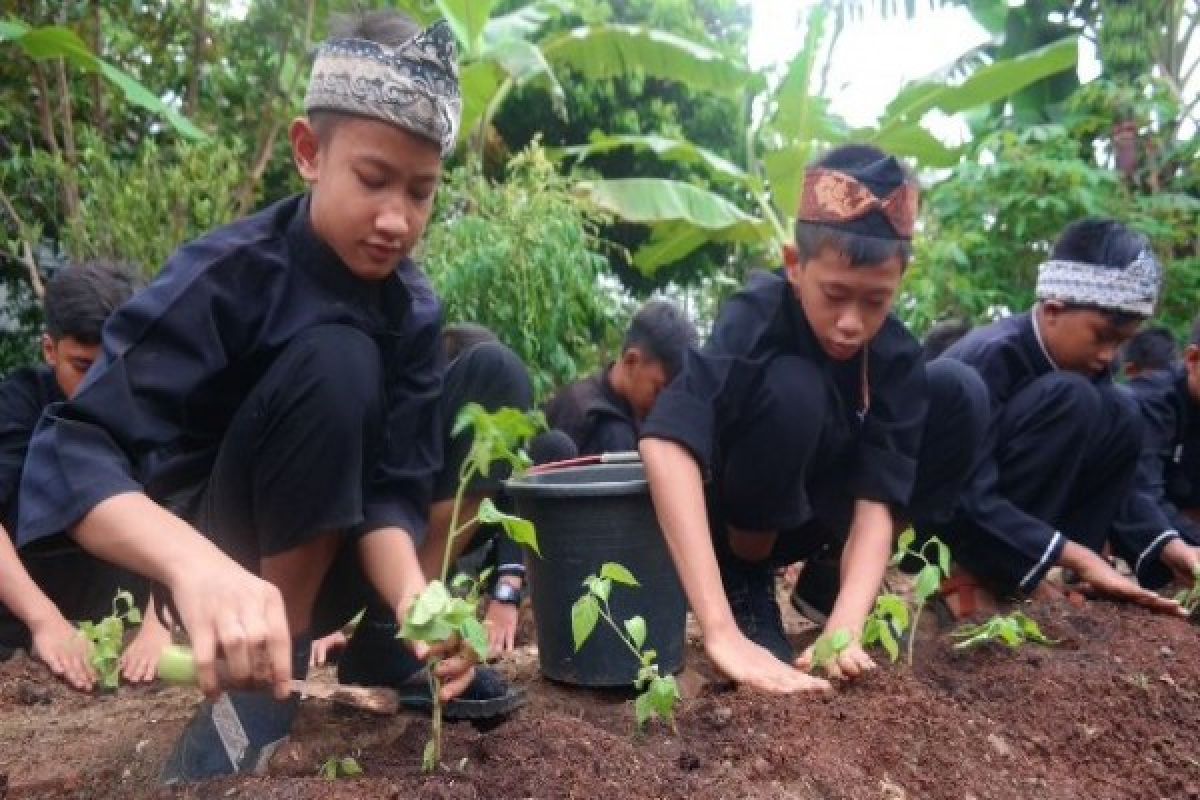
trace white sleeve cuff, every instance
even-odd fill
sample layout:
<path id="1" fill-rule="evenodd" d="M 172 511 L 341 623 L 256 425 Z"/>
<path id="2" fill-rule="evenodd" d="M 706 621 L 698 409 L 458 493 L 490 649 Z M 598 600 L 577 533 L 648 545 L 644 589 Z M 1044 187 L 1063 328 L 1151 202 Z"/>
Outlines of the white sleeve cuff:
<path id="1" fill-rule="evenodd" d="M 1179 531 L 1174 529 L 1168 529 L 1155 538 L 1141 553 L 1138 557 L 1134 569 L 1134 574 L 1139 575 L 1144 561 L 1150 554 L 1161 548 L 1165 543 L 1171 539 L 1180 537 Z"/>
<path id="2" fill-rule="evenodd" d="M 1059 547 L 1060 542 L 1063 538 L 1061 532 L 1055 532 L 1041 558 L 1034 567 L 1029 570 L 1021 581 L 1019 586 L 1022 591 L 1027 591 L 1039 582 L 1050 560 Z"/>

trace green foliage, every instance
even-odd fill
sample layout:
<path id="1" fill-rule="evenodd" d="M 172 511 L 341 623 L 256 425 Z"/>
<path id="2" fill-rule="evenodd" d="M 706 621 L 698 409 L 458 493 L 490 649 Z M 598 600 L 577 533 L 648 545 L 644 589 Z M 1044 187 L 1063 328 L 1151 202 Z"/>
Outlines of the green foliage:
<path id="1" fill-rule="evenodd" d="M 647 631 L 644 618 L 636 616 L 624 621 L 623 626 L 618 626 L 611 613 L 609 598 L 614 584 L 635 588 L 641 586 L 625 566 L 612 562 L 603 564 L 598 575 L 589 575 L 584 581 L 585 593 L 572 604 L 571 621 L 575 651 L 579 651 L 591 636 L 598 621 L 603 618 L 616 635 L 630 650 L 639 663 L 639 669 L 634 685 L 639 694 L 635 700 L 635 716 L 638 729 L 642 729 L 649 720 L 658 717 L 675 730 L 674 714 L 681 697 L 675 677 L 660 675 L 656 651 L 644 649 Z"/>
<path id="2" fill-rule="evenodd" d="M 44 181 L 60 186 L 69 179 L 77 184 L 81 197 L 80 212 L 66 220 L 59 237 L 68 257 L 74 260 L 109 259 L 137 265 L 147 277 L 155 275 L 179 246 L 233 220 L 236 215 L 235 190 L 243 178 L 242 154 L 225 143 L 214 141 L 194 143 L 181 142 L 161 148 L 152 140 L 146 140 L 131 158 L 118 158 L 103 138 L 91 128 L 81 128 L 79 138 L 79 165 L 73 168 L 63 158 L 37 153 L 27 166 Z"/>
<path id="3" fill-rule="evenodd" d="M 1056 640 L 1050 639 L 1043 634 L 1036 621 L 1019 611 L 1006 615 L 995 615 L 984 623 L 975 625 L 964 625 L 950 633 L 951 637 L 958 640 L 954 645 L 955 649 L 967 649 L 991 642 L 997 642 L 1015 650 L 1028 642 L 1048 646 L 1056 644 Z"/>
<path id="4" fill-rule="evenodd" d="M 360 777 L 364 772 L 355 758 L 350 756 L 342 757 L 332 756 L 318 768 L 318 775 L 328 781 L 333 781 L 343 778 Z"/>
<path id="5" fill-rule="evenodd" d="M 839 656 L 851 645 L 853 638 L 850 632 L 846 630 L 840 629 L 831 633 L 823 633 L 814 644 L 812 655 L 812 667 L 814 671 L 819 670 L 829 671 L 830 665 L 834 664 Z"/>
<path id="6" fill-rule="evenodd" d="M 119 683 L 119 662 L 124 643 L 124 636 L 126 625 L 135 626 L 141 624 L 141 613 L 134 603 L 132 594 L 125 590 L 119 590 L 115 596 L 112 605 L 112 614 L 96 622 L 85 621 L 80 624 L 80 632 L 91 644 L 91 664 L 98 676 L 100 688 L 107 690 L 115 690 Z"/>
<path id="7" fill-rule="evenodd" d="M 906 560 L 915 560 L 921 564 L 913 585 L 913 597 L 911 608 L 904 598 L 896 594 L 886 593 L 879 596 L 872 612 L 865 622 L 862 640 L 864 646 L 881 645 L 894 663 L 899 657 L 899 640 L 907 632 L 908 640 L 907 662 L 912 667 L 917 628 L 921 614 L 927 603 L 939 591 L 942 581 L 949 575 L 951 563 L 950 549 L 937 537 L 931 537 L 918 548 L 914 549 L 916 534 L 911 528 L 901 534 L 891 561 L 893 567 Z"/>
<path id="8" fill-rule="evenodd" d="M 1175 599 L 1191 617 L 1200 607 L 1200 569 L 1193 575 L 1193 585 L 1186 589 L 1182 590 L 1176 594 Z"/>
<path id="9" fill-rule="evenodd" d="M 431 581 L 416 598 L 405 616 L 399 636 L 409 641 L 435 645 L 461 638 L 472 649 L 481 663 L 488 658 L 488 642 L 486 632 L 478 617 L 480 590 L 486 575 L 476 579 L 460 574 L 447 586 L 450 558 L 456 540 L 480 522 L 499 524 L 512 539 L 537 551 L 536 530 L 531 522 L 499 511 L 490 500 L 484 500 L 476 514 L 469 519 L 461 519 L 466 489 L 478 478 L 487 474 L 496 463 L 504 463 L 516 474 L 529 467 L 529 459 L 521 448 L 534 435 L 545 428 L 544 416 L 538 411 L 526 412 L 505 407 L 491 413 L 473 402 L 460 411 L 452 430 L 455 435 L 472 432 L 471 446 L 460 469 L 458 487 L 454 499 L 442 566 L 438 578 Z M 434 673 L 436 662 L 430 664 L 428 669 L 433 708 L 432 733 L 423 753 L 423 769 L 428 772 L 436 769 L 440 762 L 442 739 L 442 704 L 439 696 L 440 684 Z"/>
<path id="10" fill-rule="evenodd" d="M 572 381 L 589 371 L 618 348 L 625 320 L 598 289 L 599 280 L 609 273 L 593 228 L 604 216 L 572 193 L 570 181 L 557 173 L 538 146 L 534 146 L 512 160 L 507 183 L 496 184 L 468 168 L 452 171 L 441 191 L 437 216 L 426 237 L 423 258 L 426 269 L 446 306 L 448 320 L 473 322 L 488 327 L 528 365 L 537 395 L 544 398 L 553 387 Z"/>
<path id="11" fill-rule="evenodd" d="M 900 653 L 899 640 L 909 631 L 910 614 L 908 605 L 904 599 L 898 595 L 886 592 L 878 597 L 873 610 L 865 622 L 861 641 L 865 648 L 877 644 L 883 647 L 893 664 L 898 660 Z"/>

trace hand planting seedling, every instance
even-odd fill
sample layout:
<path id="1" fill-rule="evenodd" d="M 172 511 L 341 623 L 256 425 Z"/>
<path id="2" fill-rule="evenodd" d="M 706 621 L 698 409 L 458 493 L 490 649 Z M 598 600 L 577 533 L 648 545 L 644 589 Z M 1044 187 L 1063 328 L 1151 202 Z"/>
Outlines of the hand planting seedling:
<path id="1" fill-rule="evenodd" d="M 831 633 L 822 634 L 814 643 L 812 654 L 812 668 L 814 672 L 819 669 L 829 672 L 829 666 L 835 662 L 840 654 L 846 650 L 852 642 L 853 638 L 849 631 L 840 629 Z"/>
<path id="2" fill-rule="evenodd" d="M 524 412 L 507 407 L 489 413 L 479 404 L 466 405 L 457 418 L 451 435 L 457 436 L 471 428 L 472 445 L 460 469 L 458 486 L 453 503 L 447 543 L 439 578 L 431 581 L 410 607 L 403 622 L 400 636 L 408 641 L 439 645 L 458 639 L 467 643 L 481 663 L 488 658 L 488 642 L 485 629 L 478 619 L 480 581 L 459 574 L 447 587 L 447 576 L 456 539 L 470 531 L 478 524 L 497 524 L 515 541 L 538 552 L 536 533 L 532 522 L 501 512 L 489 498 L 482 501 L 476 514 L 468 519 L 462 519 L 462 508 L 467 489 L 475 479 L 487 475 L 496 463 L 506 463 L 516 475 L 529 467 L 530 461 L 521 447 L 546 425 L 540 412 Z M 440 698 L 441 683 L 435 674 L 435 660 L 427 666 L 433 705 L 431 738 L 424 748 L 423 770 L 433 771 L 440 762 L 442 738 L 442 702 Z"/>
<path id="3" fill-rule="evenodd" d="M 362 769 L 355 758 L 348 756 L 340 758 L 333 756 L 325 761 L 318 770 L 318 774 L 326 780 L 333 781 L 342 778 L 360 777 L 363 773 Z"/>
<path id="4" fill-rule="evenodd" d="M 599 619 L 604 619 L 637 660 L 640 667 L 633 686 L 640 692 L 635 701 L 635 716 L 640 730 L 650 718 L 657 716 L 675 730 L 674 713 L 681 698 L 675 676 L 661 676 L 656 662 L 657 652 L 643 649 L 647 633 L 645 620 L 639 615 L 624 621 L 623 627 L 618 626 L 611 613 L 609 598 L 614 583 L 632 587 L 640 586 L 635 577 L 622 565 L 610 562 L 602 565 L 599 575 L 589 575 L 584 582 L 587 592 L 572 605 L 571 620 L 575 651 L 579 651 L 591 635 Z"/>
<path id="5" fill-rule="evenodd" d="M 119 683 L 120 657 L 124 642 L 125 625 L 135 626 L 141 623 L 141 613 L 135 604 L 132 594 L 125 590 L 118 590 L 112 604 L 112 614 L 96 622 L 85 621 L 80 624 L 80 632 L 91 644 L 90 662 L 97 674 L 100 687 L 106 690 L 115 690 Z"/>
<path id="6" fill-rule="evenodd" d="M 950 637 L 960 640 L 954 645 L 955 649 L 966 649 L 990 642 L 998 642 L 1015 650 L 1028 642 L 1048 646 L 1056 645 L 1057 641 L 1050 639 L 1044 635 L 1036 621 L 1019 611 L 1008 615 L 996 615 L 984 623 L 975 625 L 964 625 L 951 633 Z"/>

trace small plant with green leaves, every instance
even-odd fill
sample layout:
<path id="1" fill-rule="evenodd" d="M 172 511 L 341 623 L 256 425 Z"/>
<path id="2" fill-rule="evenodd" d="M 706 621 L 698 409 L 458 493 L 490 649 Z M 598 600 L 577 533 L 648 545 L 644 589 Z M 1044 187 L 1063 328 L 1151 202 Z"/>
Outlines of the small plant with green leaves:
<path id="1" fill-rule="evenodd" d="M 907 660 L 910 668 L 913 664 L 916 635 L 921 614 L 928 601 L 938 592 L 943 580 L 949 576 L 950 572 L 951 555 L 948 546 L 937 537 L 933 535 L 917 549 L 913 549 L 916 533 L 910 528 L 899 536 L 896 551 L 891 562 L 893 566 L 897 566 L 906 558 L 910 557 L 921 562 L 922 566 L 915 579 L 913 591 L 913 606 L 909 631 Z M 927 555 L 931 549 L 934 551 L 932 561 Z"/>
<path id="2" fill-rule="evenodd" d="M 853 638 L 850 632 L 844 629 L 840 629 L 829 633 L 824 633 L 814 642 L 812 656 L 812 671 L 823 670 L 828 674 L 830 670 L 830 665 L 834 664 L 839 656 L 851 645 Z"/>
<path id="3" fill-rule="evenodd" d="M 862 638 L 862 643 L 865 648 L 877 644 L 882 646 L 893 663 L 898 660 L 900 653 L 899 641 L 909 629 L 910 615 L 908 604 L 901 596 L 891 593 L 885 593 L 877 597 L 874 609 L 865 622 Z"/>
<path id="4" fill-rule="evenodd" d="M 457 638 L 467 643 L 481 662 L 488 657 L 487 635 L 478 617 L 481 580 L 459 575 L 447 584 L 454 542 L 480 524 L 498 524 L 511 539 L 538 552 L 536 532 L 530 521 L 501 512 L 490 499 L 484 499 L 475 514 L 466 519 L 463 508 L 467 490 L 477 478 L 488 475 L 497 464 L 505 464 L 516 474 L 528 468 L 530 461 L 522 448 L 536 433 L 545 428 L 544 416 L 539 412 L 526 412 L 508 407 L 491 412 L 472 402 L 459 413 L 452 431 L 454 437 L 471 430 L 472 444 L 460 469 L 458 486 L 453 503 L 445 552 L 439 577 L 428 584 L 409 609 L 403 622 L 400 636 L 408 641 L 439 645 Z M 428 772 L 437 768 L 441 758 L 443 715 L 439 679 L 435 676 L 436 662 L 429 664 L 428 672 L 433 705 L 431 737 L 424 750 L 423 769 Z"/>
<path id="5" fill-rule="evenodd" d="M 1192 586 L 1177 593 L 1175 599 L 1184 609 L 1190 617 L 1194 617 L 1198 609 L 1200 609 L 1200 568 L 1193 572 L 1193 582 Z"/>
<path id="6" fill-rule="evenodd" d="M 128 590 L 119 590 L 112 601 L 112 614 L 103 618 L 97 622 L 85 621 L 80 624 L 80 632 L 91 644 L 90 662 L 98 677 L 99 686 L 105 690 L 114 690 L 119 686 L 120 657 L 124 644 L 124 636 L 127 625 L 134 626 L 141 624 L 141 613 L 134 603 L 133 595 Z"/>
<path id="7" fill-rule="evenodd" d="M 642 729 L 651 718 L 658 717 L 675 730 L 674 714 L 681 697 L 674 675 L 660 675 L 656 651 L 644 648 L 648 628 L 643 617 L 635 616 L 618 625 L 612 614 L 609 599 L 614 584 L 635 588 L 641 586 L 626 567 L 610 561 L 602 565 L 599 575 L 588 575 L 583 584 L 587 591 L 572 605 L 571 622 L 575 651 L 579 651 L 590 637 L 600 619 L 604 619 L 616 635 L 629 649 L 640 666 L 633 686 L 639 693 L 635 701 L 635 712 L 638 728 Z"/>
<path id="8" fill-rule="evenodd" d="M 954 649 L 967 649 L 991 642 L 999 643 L 1015 650 L 1028 643 L 1050 646 L 1057 644 L 1057 640 L 1050 639 L 1042 632 L 1037 622 L 1023 613 L 1018 611 L 1007 615 L 996 614 L 984 623 L 973 625 L 963 625 L 949 635 L 956 640 Z"/>
<path id="9" fill-rule="evenodd" d="M 327 781 L 333 781 L 343 778 L 352 778 L 361 776 L 363 772 L 362 768 L 354 757 L 348 756 L 343 757 L 331 756 L 318 769 L 318 774 Z"/>

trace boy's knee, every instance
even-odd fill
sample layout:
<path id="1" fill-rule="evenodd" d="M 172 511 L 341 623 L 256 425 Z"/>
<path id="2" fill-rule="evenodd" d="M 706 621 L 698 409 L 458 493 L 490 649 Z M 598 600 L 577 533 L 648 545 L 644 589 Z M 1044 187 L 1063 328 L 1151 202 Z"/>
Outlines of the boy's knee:
<path id="1" fill-rule="evenodd" d="M 1137 458 L 1141 450 L 1144 422 L 1136 401 L 1130 392 L 1119 386 L 1105 386 L 1099 390 L 1101 401 L 1103 422 L 1110 426 L 1111 433 L 1110 446 L 1114 456 L 1120 458 Z"/>
<path id="2" fill-rule="evenodd" d="M 358 329 L 342 325 L 324 325 L 311 328 L 297 335 L 287 346 L 283 359 L 295 392 L 294 397 L 306 406 L 309 411 L 319 414 L 326 424 L 336 428 L 340 419 L 357 426 L 369 419 L 375 419 L 382 413 L 383 373 L 382 359 L 378 346 L 370 336 Z"/>
<path id="3" fill-rule="evenodd" d="M 812 450 L 819 438 L 828 409 L 826 386 L 827 377 L 811 360 L 797 356 L 783 355 L 772 359 L 765 367 L 758 398 L 756 419 L 769 427 L 773 438 L 777 437 L 780 448 L 797 452 Z"/>
<path id="4" fill-rule="evenodd" d="M 1029 388 L 1037 390 L 1043 403 L 1070 415 L 1081 415 L 1090 421 L 1100 412 L 1101 400 L 1097 387 L 1087 378 L 1077 373 L 1059 370 L 1042 376 L 1034 381 Z"/>
<path id="5" fill-rule="evenodd" d="M 943 421 L 952 421 L 960 430 L 955 432 L 965 442 L 979 443 L 983 439 L 990 417 L 990 400 L 988 390 L 979 373 L 973 368 L 959 361 L 944 358 L 928 363 L 925 369 L 930 400 L 929 413 L 931 423 L 936 424 Z"/>

